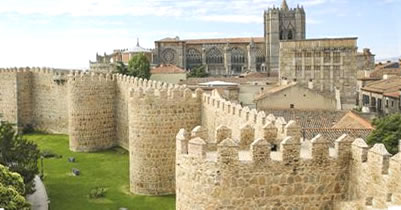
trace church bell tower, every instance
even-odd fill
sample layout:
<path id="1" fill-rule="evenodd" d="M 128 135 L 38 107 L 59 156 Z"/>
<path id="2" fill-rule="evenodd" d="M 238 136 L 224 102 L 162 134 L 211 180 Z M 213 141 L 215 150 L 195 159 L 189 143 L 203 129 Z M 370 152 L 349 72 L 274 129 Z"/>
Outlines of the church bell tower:
<path id="1" fill-rule="evenodd" d="M 285 40 L 301 40 L 305 39 L 306 30 L 305 29 L 305 12 L 303 7 L 298 6 L 295 8 L 289 8 L 286 0 L 283 0 L 280 8 L 275 8 L 277 7 L 270 8 L 264 12 L 264 27 L 265 33 L 264 33 L 266 53 L 266 64 L 268 72 L 272 75 L 277 75 L 279 68 L 279 59 L 280 41 Z"/>

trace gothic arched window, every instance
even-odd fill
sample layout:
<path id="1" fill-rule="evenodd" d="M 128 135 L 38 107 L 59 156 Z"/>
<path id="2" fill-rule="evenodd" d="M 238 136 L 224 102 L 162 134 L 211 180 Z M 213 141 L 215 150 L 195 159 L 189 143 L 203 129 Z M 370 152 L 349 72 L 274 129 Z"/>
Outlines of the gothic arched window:
<path id="1" fill-rule="evenodd" d="M 221 51 L 215 47 L 214 47 L 207 51 L 206 56 L 206 63 L 209 64 L 222 64 L 223 62 L 223 55 Z"/>
<path id="2" fill-rule="evenodd" d="M 232 63 L 243 64 L 246 62 L 245 59 L 245 52 L 241 49 L 236 47 L 232 49 L 231 54 L 231 61 Z"/>
<path id="3" fill-rule="evenodd" d="M 293 39 L 293 35 L 292 30 L 289 30 L 287 38 L 289 39 L 287 40 L 292 40 Z"/>
<path id="4" fill-rule="evenodd" d="M 262 71 L 262 64 L 266 63 L 265 62 L 265 55 L 263 51 L 261 50 L 263 49 L 257 48 L 256 53 L 256 67 L 257 71 Z"/>
<path id="5" fill-rule="evenodd" d="M 284 36 L 284 32 L 282 31 L 280 31 L 280 40 L 283 40 L 284 39 L 283 34 Z"/>
<path id="6" fill-rule="evenodd" d="M 187 68 L 190 69 L 191 69 L 198 66 L 202 65 L 202 55 L 198 50 L 193 48 L 190 48 L 187 50 L 186 57 Z"/>

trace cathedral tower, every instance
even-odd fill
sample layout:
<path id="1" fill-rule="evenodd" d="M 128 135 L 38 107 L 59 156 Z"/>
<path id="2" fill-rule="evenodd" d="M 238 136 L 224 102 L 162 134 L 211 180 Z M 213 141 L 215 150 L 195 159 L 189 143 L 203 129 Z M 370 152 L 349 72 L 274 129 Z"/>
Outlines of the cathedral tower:
<path id="1" fill-rule="evenodd" d="M 266 63 L 268 68 L 268 72 L 272 74 L 277 74 L 279 67 L 279 56 L 280 40 L 300 40 L 305 39 L 306 30 L 305 29 L 305 12 L 303 8 L 298 6 L 293 9 L 288 7 L 286 0 L 282 0 L 281 8 L 269 8 L 264 14 L 264 27 L 265 31 L 264 35 L 266 48 Z"/>

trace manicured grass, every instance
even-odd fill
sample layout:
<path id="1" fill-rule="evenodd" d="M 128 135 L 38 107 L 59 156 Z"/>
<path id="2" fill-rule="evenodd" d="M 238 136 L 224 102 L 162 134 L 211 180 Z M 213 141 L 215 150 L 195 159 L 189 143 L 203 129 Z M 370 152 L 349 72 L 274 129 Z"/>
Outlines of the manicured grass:
<path id="1" fill-rule="evenodd" d="M 175 196 L 152 197 L 144 196 L 137 196 L 129 193 L 129 159 L 128 152 L 120 148 L 117 148 L 105 151 L 92 153 L 76 153 L 69 151 L 68 136 L 62 135 L 30 134 L 24 137 L 37 143 L 41 150 L 50 150 L 63 157 L 58 159 L 44 159 L 44 168 L 45 176 L 44 181 L 50 201 L 50 210 L 117 210 L 121 207 L 125 207 L 131 210 L 171 210 L 175 209 Z M 89 199 L 88 195 L 90 190 L 99 186 L 108 188 L 105 198 L 97 199 Z M 71 168 L 76 168 L 80 170 L 81 176 L 72 176 Z M 75 157 L 76 163 L 68 163 L 68 157 Z"/>

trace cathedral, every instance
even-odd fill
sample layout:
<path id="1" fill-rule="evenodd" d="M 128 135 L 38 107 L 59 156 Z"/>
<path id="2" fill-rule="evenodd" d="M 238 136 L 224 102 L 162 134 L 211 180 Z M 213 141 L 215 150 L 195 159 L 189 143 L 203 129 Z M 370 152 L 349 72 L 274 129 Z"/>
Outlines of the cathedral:
<path id="1" fill-rule="evenodd" d="M 210 75 L 237 75 L 246 72 L 265 72 L 272 76 L 278 75 L 279 63 L 280 42 L 286 40 L 301 40 L 305 39 L 305 12 L 303 7 L 289 8 L 286 1 L 287 0 L 283 0 L 281 8 L 270 8 L 264 12 L 264 37 L 229 38 L 215 39 L 180 40 L 178 37 L 174 38 L 166 38 L 155 42 L 154 59 L 154 64 L 173 64 L 188 70 L 201 65 L 205 66 Z"/>
<path id="2" fill-rule="evenodd" d="M 194 39 L 182 40 L 177 37 L 155 41 L 155 48 L 150 52 L 152 65 L 171 64 L 189 71 L 203 65 L 210 76 L 234 76 L 251 72 L 262 72 L 268 77 L 276 77 L 280 83 L 296 82 L 301 85 L 315 89 L 337 98 L 343 104 L 349 104 L 341 108 L 350 109 L 355 103 L 357 79 L 357 72 L 361 70 L 373 70 L 375 61 L 374 56 L 369 49 L 364 49 L 363 52 L 358 52 L 357 37 L 323 38 L 306 39 L 306 16 L 303 6 L 292 8 L 288 7 L 286 0 L 283 0 L 280 8 L 270 8 L 264 12 L 264 37 L 225 38 L 213 39 Z M 98 61 L 91 64 L 91 69 L 111 69 L 109 65 Z M 98 56 L 101 60 L 106 57 Z M 111 60 L 120 60 L 116 58 Z"/>

